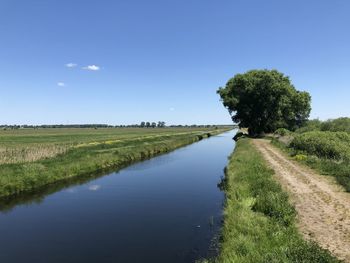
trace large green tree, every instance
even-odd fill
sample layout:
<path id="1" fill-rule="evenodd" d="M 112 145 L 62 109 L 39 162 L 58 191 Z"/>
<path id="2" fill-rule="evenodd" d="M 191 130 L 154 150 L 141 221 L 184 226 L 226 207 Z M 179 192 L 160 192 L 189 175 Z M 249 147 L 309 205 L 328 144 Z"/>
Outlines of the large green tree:
<path id="1" fill-rule="evenodd" d="M 300 126 L 306 121 L 309 116 L 311 108 L 310 105 L 311 97 L 308 92 L 297 91 L 288 77 L 276 70 L 252 70 L 242 74 L 237 74 L 227 82 L 226 86 L 219 88 L 218 93 L 221 97 L 223 103 L 231 115 L 234 122 L 238 123 L 240 127 L 246 127 L 251 135 L 256 135 L 265 132 L 270 132 L 274 131 L 278 128 L 285 128 L 293 130 Z"/>

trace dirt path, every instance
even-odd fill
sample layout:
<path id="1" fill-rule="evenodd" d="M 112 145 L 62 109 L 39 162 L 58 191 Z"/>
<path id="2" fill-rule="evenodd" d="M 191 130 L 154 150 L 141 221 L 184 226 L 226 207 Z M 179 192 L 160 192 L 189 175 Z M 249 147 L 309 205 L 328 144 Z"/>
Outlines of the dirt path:
<path id="1" fill-rule="evenodd" d="M 290 159 L 266 140 L 257 140 L 252 142 L 262 154 L 268 163 L 275 171 L 278 179 L 282 185 L 290 194 L 291 199 L 298 213 L 298 225 L 305 238 L 314 240 L 321 246 L 327 249 L 340 259 L 342 259 L 346 262 L 350 262 L 350 194 L 345 192 L 340 186 L 336 185 L 332 178 L 320 175 Z"/>

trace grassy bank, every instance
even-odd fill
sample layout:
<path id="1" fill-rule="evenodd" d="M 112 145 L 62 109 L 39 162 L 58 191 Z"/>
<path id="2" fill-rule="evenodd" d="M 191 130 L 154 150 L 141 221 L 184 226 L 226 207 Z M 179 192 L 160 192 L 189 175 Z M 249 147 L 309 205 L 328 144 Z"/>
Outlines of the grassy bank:
<path id="1" fill-rule="evenodd" d="M 97 130 L 67 129 L 63 131 L 59 129 L 32 131 L 3 131 L 0 135 L 1 146 L 6 148 L 2 156 L 12 155 L 4 159 L 0 165 L 0 197 L 4 197 L 35 190 L 46 185 L 76 177 L 118 169 L 131 163 L 163 153 L 225 131 L 230 128 L 214 129 L 111 129 Z M 32 151 L 36 157 L 29 157 Z M 55 147 L 60 149 L 55 152 Z M 43 154 L 37 154 L 40 150 Z"/>
<path id="2" fill-rule="evenodd" d="M 273 177 L 274 171 L 268 168 L 260 155 L 250 143 L 250 139 L 240 139 L 226 169 L 226 176 L 223 185 L 227 198 L 225 206 L 224 224 L 222 230 L 222 241 L 220 253 L 215 262 L 233 262 L 237 263 L 258 262 L 338 262 L 329 253 L 313 243 L 305 241 L 298 232 L 295 225 L 295 219 L 296 213 L 293 207 L 288 201 L 288 197 Z"/>

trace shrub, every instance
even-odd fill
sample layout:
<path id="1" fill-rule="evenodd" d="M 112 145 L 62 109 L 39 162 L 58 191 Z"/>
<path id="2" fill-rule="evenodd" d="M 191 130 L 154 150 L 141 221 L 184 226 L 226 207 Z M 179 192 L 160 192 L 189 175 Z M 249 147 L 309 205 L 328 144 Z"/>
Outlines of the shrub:
<path id="1" fill-rule="evenodd" d="M 298 154 L 293 157 L 298 161 L 303 161 L 307 160 L 307 155 L 302 154 Z"/>
<path id="2" fill-rule="evenodd" d="M 282 128 L 277 129 L 274 133 L 276 135 L 282 136 L 286 136 L 286 135 L 290 134 L 290 131 L 288 129 Z"/>
<path id="3" fill-rule="evenodd" d="M 296 136 L 291 143 L 290 146 L 296 150 L 305 152 L 305 153 L 318 156 L 318 157 L 336 160 L 341 160 L 350 161 L 350 134 L 343 132 L 330 132 L 314 131 L 312 132 L 307 132 Z"/>
<path id="4" fill-rule="evenodd" d="M 339 132 L 341 131 L 350 133 L 350 118 L 343 117 L 341 118 L 333 119 L 322 122 L 320 129 L 322 131 L 328 131 Z"/>

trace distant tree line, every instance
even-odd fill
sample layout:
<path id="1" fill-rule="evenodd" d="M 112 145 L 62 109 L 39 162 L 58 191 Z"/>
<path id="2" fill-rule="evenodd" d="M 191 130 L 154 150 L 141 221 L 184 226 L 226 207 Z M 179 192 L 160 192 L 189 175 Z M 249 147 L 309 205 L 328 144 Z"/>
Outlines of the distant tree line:
<path id="1" fill-rule="evenodd" d="M 231 125 L 213 125 L 209 124 L 205 125 L 199 125 L 195 124 L 189 125 L 168 125 L 167 127 L 165 121 L 159 121 L 157 122 L 141 122 L 140 124 L 120 125 L 97 124 L 70 124 L 66 125 L 62 124 L 46 125 L 0 125 L 0 129 L 7 130 L 26 129 L 26 128 L 30 129 L 34 129 L 57 128 L 91 128 L 95 129 L 102 128 L 157 128 L 167 128 L 165 127 L 174 128 L 211 128 L 225 126 L 233 126 Z"/>
<path id="2" fill-rule="evenodd" d="M 139 127 L 144 128 L 156 128 L 154 127 L 163 128 L 165 127 L 165 122 L 163 121 L 159 121 L 158 123 L 154 122 L 146 122 L 142 121 L 139 126 Z"/>
<path id="3" fill-rule="evenodd" d="M 298 132 L 317 131 L 321 131 L 342 132 L 346 132 L 350 133 L 350 118 L 348 117 L 342 117 L 335 119 L 331 119 L 324 121 L 322 121 L 318 119 L 308 120 L 302 127 L 297 130 Z"/>
<path id="4" fill-rule="evenodd" d="M 11 129 L 30 128 L 34 129 L 43 128 L 111 128 L 115 127 L 113 125 L 101 124 L 70 124 L 66 125 L 62 124 L 44 125 L 30 125 L 24 124 L 26 125 L 0 125 L 0 128 L 5 129 Z"/>

